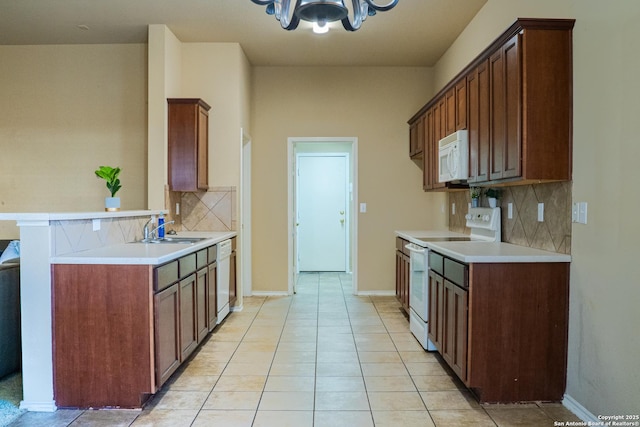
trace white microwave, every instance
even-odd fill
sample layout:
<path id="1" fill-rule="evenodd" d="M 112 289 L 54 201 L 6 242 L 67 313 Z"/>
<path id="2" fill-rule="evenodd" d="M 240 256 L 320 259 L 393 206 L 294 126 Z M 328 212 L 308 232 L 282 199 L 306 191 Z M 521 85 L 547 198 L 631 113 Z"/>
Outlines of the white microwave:
<path id="1" fill-rule="evenodd" d="M 439 141 L 438 170 L 438 177 L 439 182 L 461 181 L 468 179 L 469 152 L 468 149 L 468 130 L 461 130 L 447 136 Z"/>

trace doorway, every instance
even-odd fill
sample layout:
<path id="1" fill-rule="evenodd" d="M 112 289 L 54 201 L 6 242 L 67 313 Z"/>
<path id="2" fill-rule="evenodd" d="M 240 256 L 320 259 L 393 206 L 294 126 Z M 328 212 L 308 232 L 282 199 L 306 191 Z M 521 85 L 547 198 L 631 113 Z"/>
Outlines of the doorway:
<path id="1" fill-rule="evenodd" d="M 357 197 L 357 138 L 289 138 L 289 195 L 288 224 L 290 232 L 288 253 L 289 265 L 289 294 L 295 293 L 295 285 L 300 271 L 339 271 L 351 273 L 354 294 L 357 288 L 356 271 L 357 247 L 356 242 L 357 218 L 354 214 Z"/>

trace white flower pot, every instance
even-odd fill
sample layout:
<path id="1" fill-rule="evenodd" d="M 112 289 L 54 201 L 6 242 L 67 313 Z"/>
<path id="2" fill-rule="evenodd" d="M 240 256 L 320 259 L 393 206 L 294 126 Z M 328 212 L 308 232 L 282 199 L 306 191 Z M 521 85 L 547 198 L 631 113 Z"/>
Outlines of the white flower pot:
<path id="1" fill-rule="evenodd" d="M 497 199 L 495 198 L 488 198 L 489 207 L 494 208 L 497 206 Z"/>
<path id="2" fill-rule="evenodd" d="M 105 199 L 105 211 L 119 211 L 120 209 L 120 198 L 118 197 L 108 197 L 106 198 Z"/>

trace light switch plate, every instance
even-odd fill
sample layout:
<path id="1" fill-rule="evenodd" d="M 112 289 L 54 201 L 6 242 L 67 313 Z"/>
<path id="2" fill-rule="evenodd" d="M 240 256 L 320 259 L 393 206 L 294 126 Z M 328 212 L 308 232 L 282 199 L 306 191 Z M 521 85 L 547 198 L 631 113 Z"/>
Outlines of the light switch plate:
<path id="1" fill-rule="evenodd" d="M 92 222 L 92 227 L 93 231 L 99 231 L 101 228 L 101 223 L 100 219 L 93 219 Z"/>
<path id="2" fill-rule="evenodd" d="M 513 203 L 508 203 L 507 215 L 508 219 L 513 219 Z"/>
<path id="3" fill-rule="evenodd" d="M 360 213 L 366 213 L 367 209 L 367 204 L 365 203 L 360 203 Z"/>
<path id="4" fill-rule="evenodd" d="M 456 213 L 456 207 L 455 203 L 452 203 L 451 208 L 452 215 L 455 215 Z"/>
<path id="5" fill-rule="evenodd" d="M 587 224 L 587 214 L 588 210 L 586 202 L 575 202 L 572 206 L 572 222 L 576 223 Z"/>

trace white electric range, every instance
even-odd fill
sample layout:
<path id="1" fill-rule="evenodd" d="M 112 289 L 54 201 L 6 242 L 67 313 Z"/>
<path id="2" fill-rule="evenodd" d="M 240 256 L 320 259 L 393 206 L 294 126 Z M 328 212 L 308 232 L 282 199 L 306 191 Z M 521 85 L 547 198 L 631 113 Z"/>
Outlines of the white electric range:
<path id="1" fill-rule="evenodd" d="M 424 237 L 416 236 L 406 247 L 410 252 L 409 302 L 410 308 L 410 330 L 426 351 L 435 351 L 436 347 L 428 338 L 429 296 L 428 284 L 429 256 L 428 242 L 462 241 L 473 242 L 501 242 L 501 221 L 500 208 L 470 208 L 466 217 L 466 226 L 472 231 L 468 236 L 458 235 L 448 235 L 444 232 L 441 237 L 434 233 L 426 233 Z"/>

